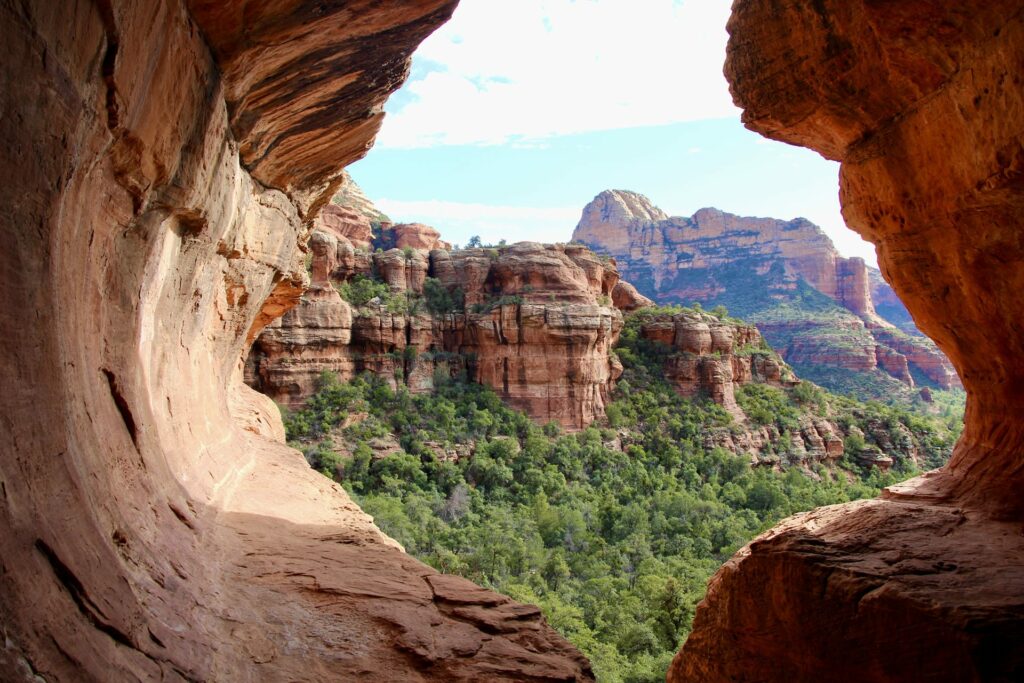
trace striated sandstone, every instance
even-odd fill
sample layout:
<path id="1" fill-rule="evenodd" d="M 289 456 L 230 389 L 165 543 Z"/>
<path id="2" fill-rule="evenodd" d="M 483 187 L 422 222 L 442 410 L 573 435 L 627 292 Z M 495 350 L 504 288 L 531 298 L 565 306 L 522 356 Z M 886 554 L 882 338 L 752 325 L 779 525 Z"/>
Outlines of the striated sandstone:
<path id="1" fill-rule="evenodd" d="M 647 286 L 660 297 L 687 303 L 705 298 L 706 286 L 719 293 L 729 288 L 729 283 L 719 282 L 713 275 L 714 269 L 731 264 L 739 258 L 759 257 L 763 262 L 757 265 L 766 273 L 776 261 L 783 268 L 789 282 L 798 276 L 826 295 L 841 302 L 846 299 L 855 302 L 864 295 L 857 291 L 847 291 L 846 287 L 860 288 L 858 278 L 849 276 L 857 266 L 840 256 L 827 236 L 815 225 L 804 219 L 790 221 L 736 216 L 713 208 L 702 209 L 689 218 L 668 216 L 641 194 L 622 190 L 608 190 L 601 193 L 585 208 L 572 238 L 614 257 L 631 282 Z M 686 271 L 705 271 L 697 277 Z M 638 278 L 637 274 L 647 274 L 648 278 Z"/>
<path id="2" fill-rule="evenodd" d="M 432 391 L 434 374 L 451 375 L 465 370 L 470 378 L 493 387 L 505 400 L 543 422 L 554 420 L 569 428 L 581 428 L 601 416 L 621 369 L 611 352 L 622 326 L 622 316 L 610 302 L 610 293 L 620 284 L 613 264 L 605 264 L 585 248 L 521 243 L 495 250 L 469 249 L 454 252 L 393 249 L 371 255 L 372 271 L 400 296 L 422 294 L 425 277 L 434 277 L 449 290 L 463 293 L 466 307 L 452 312 L 431 312 L 413 295 L 413 312 L 394 313 L 374 302 L 352 312 L 331 286 L 326 294 L 312 288 L 293 311 L 271 324 L 253 347 L 249 381 L 284 406 L 298 407 L 314 392 L 322 371 L 336 372 L 343 381 L 365 371 L 383 376 L 394 386 L 402 382 L 415 392 Z M 334 285 L 347 281 L 354 271 L 331 267 L 338 259 L 329 248 L 314 252 L 311 268 L 316 276 L 328 271 Z M 319 245 L 322 239 L 316 232 L 310 244 Z"/>
<path id="3" fill-rule="evenodd" d="M 316 219 L 315 225 L 318 230 L 329 233 L 340 239 L 345 239 L 352 247 L 364 250 L 370 249 L 374 238 L 372 226 L 369 219 L 353 210 L 330 202 L 323 207 Z"/>
<path id="4" fill-rule="evenodd" d="M 765 383 L 781 386 L 785 383 L 793 384 L 797 381 L 788 367 L 766 346 L 755 327 L 721 321 L 713 316 L 696 311 L 674 314 L 658 314 L 645 318 L 640 330 L 642 337 L 663 343 L 674 351 L 666 361 L 666 375 L 683 397 L 707 396 L 741 419 L 745 416 L 735 401 L 735 385 L 752 382 Z"/>
<path id="5" fill-rule="evenodd" d="M 443 250 L 451 250 L 451 244 L 440 239 L 440 232 L 433 227 L 418 223 L 411 224 L 397 224 L 384 229 L 385 234 L 390 233 L 393 246 L 399 249 L 408 248 L 419 250 L 431 251 L 436 249 Z"/>
<path id="6" fill-rule="evenodd" d="M 349 209 L 366 218 L 372 223 L 390 224 L 394 222 L 372 202 L 347 171 L 342 171 L 340 185 L 336 193 L 331 199 L 332 203 Z"/>
<path id="7" fill-rule="evenodd" d="M 654 302 L 650 299 L 640 294 L 632 284 L 621 279 L 612 290 L 612 301 L 614 306 L 620 310 L 630 312 L 646 307 L 653 306 Z"/>
<path id="8" fill-rule="evenodd" d="M 380 104 L 407 71 L 409 54 L 455 7 L 451 1 L 319 3 L 296 1 L 4 2 L 0 2 L 5 59 L 0 69 L 2 100 L 0 167 L 14 170 L 0 187 L 10 241 L 0 255 L 4 291 L 13 303 L 0 314 L 10 344 L 4 365 L 0 434 L 9 447 L 0 460 L 0 611 L 4 635 L 0 666 L 4 680 L 296 680 L 305 679 L 584 680 L 592 677 L 587 663 L 530 608 L 470 585 L 449 581 L 401 552 L 336 485 L 311 470 L 298 452 L 284 446 L 281 420 L 270 401 L 242 384 L 242 361 L 252 338 L 296 303 L 307 279 L 301 251 L 317 208 L 326 202 L 341 166 L 363 154 L 380 120 Z M 337 307 L 328 288 L 318 287 L 324 308 Z M 329 252 L 329 241 L 312 245 L 319 254 Z"/>
<path id="9" fill-rule="evenodd" d="M 1020 633 L 1020 597 L 1024 590 L 1023 543 L 1015 525 L 975 518 L 956 508 L 920 502 L 872 500 L 822 508 L 790 518 L 742 548 L 709 582 L 707 596 L 698 608 L 691 635 L 669 670 L 668 681 L 833 681 L 841 683 L 872 681 L 923 681 L 1014 680 L 1024 662 L 1024 654 L 1013 638 Z"/>
<path id="10" fill-rule="evenodd" d="M 964 431 L 947 466 L 885 491 L 883 499 L 832 507 L 790 518 L 737 554 L 710 582 L 708 595 L 697 611 L 692 634 L 673 663 L 668 681 L 804 681 L 1017 680 L 1024 669 L 1024 546 L 1019 528 L 1023 519 L 1024 373 L 1019 291 L 1024 284 L 1019 226 L 1024 218 L 1024 97 L 1019 76 L 1024 59 L 1024 19 L 1019 2 L 883 3 L 829 0 L 816 3 L 741 1 L 734 3 L 726 72 L 747 125 L 767 136 L 812 148 L 841 162 L 840 189 L 846 222 L 877 246 L 881 269 L 920 327 L 952 361 L 968 393 Z"/>
<path id="11" fill-rule="evenodd" d="M 882 328 L 872 328 L 872 334 L 879 342 L 878 350 L 885 349 L 894 356 L 901 356 L 908 367 L 912 367 L 920 372 L 924 380 L 928 381 L 940 388 L 963 387 L 960 379 L 943 354 L 929 338 L 907 335 L 891 328 Z"/>
<path id="12" fill-rule="evenodd" d="M 639 330 L 641 337 L 666 345 L 665 376 L 681 396 L 707 398 L 726 409 L 735 419 L 728 429 L 708 429 L 704 435 L 704 447 L 719 446 L 734 453 L 749 455 L 752 465 L 769 466 L 795 465 L 808 468 L 815 463 L 831 463 L 846 455 L 866 467 L 874 466 L 883 472 L 889 470 L 897 459 L 921 467 L 924 457 L 906 425 L 871 418 L 864 422 L 864 430 L 845 423 L 831 410 L 818 414 L 808 413 L 799 418 L 798 424 L 782 433 L 775 423 L 763 425 L 749 418 L 737 403 L 736 390 L 745 384 L 764 384 L 780 388 L 797 386 L 800 382 L 782 359 L 766 345 L 756 327 L 719 318 L 701 311 L 692 310 L 679 313 L 648 313 L 641 318 Z M 846 452 L 843 440 L 854 434 L 867 444 L 858 451 Z"/>
<path id="13" fill-rule="evenodd" d="M 820 368 L 814 375 L 827 379 L 829 367 L 864 373 L 877 372 L 876 367 L 912 387 L 916 383 L 910 370 L 903 368 L 904 361 L 914 367 L 920 377 L 942 389 L 960 385 L 954 370 L 939 350 L 924 341 L 902 339 L 898 344 L 890 322 L 876 312 L 873 297 L 876 293 L 885 301 L 884 311 L 901 327 L 916 334 L 913 323 L 878 272 L 868 267 L 861 258 L 843 258 L 821 229 L 802 218 L 790 221 L 736 216 L 716 209 L 702 209 L 690 218 L 668 217 L 641 194 L 619 190 L 603 191 L 585 208 L 572 238 L 615 258 L 624 276 L 655 300 L 664 303 L 725 304 L 731 312 L 755 323 L 788 362 L 799 368 Z M 825 314 L 820 311 L 829 298 L 838 306 Z"/>

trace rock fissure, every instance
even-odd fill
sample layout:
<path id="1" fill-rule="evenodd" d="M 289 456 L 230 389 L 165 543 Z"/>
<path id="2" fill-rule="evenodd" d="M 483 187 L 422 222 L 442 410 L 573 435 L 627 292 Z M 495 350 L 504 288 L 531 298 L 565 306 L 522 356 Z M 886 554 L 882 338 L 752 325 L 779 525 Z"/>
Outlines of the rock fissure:
<path id="1" fill-rule="evenodd" d="M 52 570 L 54 575 L 63 587 L 78 609 L 96 629 L 104 633 L 120 644 L 133 649 L 139 649 L 131 637 L 111 623 L 109 619 L 90 597 L 84 586 L 72 570 L 66 565 L 46 542 L 38 538 L 35 542 L 35 548 L 46 560 Z"/>
<path id="2" fill-rule="evenodd" d="M 134 417 L 128 402 L 119 389 L 117 379 L 113 372 L 106 369 L 102 369 L 103 374 L 107 381 L 112 399 L 121 417 L 133 443 L 138 450 L 138 433 Z"/>

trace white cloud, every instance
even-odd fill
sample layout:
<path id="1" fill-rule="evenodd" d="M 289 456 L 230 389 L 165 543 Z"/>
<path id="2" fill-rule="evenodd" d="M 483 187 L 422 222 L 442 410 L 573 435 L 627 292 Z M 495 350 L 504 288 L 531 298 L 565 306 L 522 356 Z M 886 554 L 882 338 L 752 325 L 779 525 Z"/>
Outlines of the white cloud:
<path id="1" fill-rule="evenodd" d="M 582 212 L 582 207 L 538 207 L 493 205 L 432 200 L 426 201 L 412 201 L 381 199 L 373 203 L 397 222 L 419 222 L 431 225 L 440 231 L 443 240 L 464 245 L 472 235 L 478 235 L 486 243 L 495 243 L 502 239 L 510 241 L 564 242 L 569 240 Z"/>
<path id="2" fill-rule="evenodd" d="M 466 144 L 497 144 L 541 139 L 556 135 L 736 116 L 722 71 L 730 0 L 462 0 L 452 20 L 427 39 L 416 53 L 417 74 L 388 105 L 389 112 L 377 144 L 383 147 L 404 148 Z"/>

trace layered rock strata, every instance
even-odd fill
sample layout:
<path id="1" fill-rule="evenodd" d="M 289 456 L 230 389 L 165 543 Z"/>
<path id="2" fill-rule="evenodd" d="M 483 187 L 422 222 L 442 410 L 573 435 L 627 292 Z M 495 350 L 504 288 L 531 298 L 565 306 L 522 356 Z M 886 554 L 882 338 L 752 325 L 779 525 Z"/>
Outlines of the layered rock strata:
<path id="1" fill-rule="evenodd" d="M 767 346 L 756 327 L 726 320 L 698 311 L 686 311 L 675 314 L 655 314 L 646 316 L 640 326 L 640 336 L 671 348 L 664 365 L 666 376 L 680 396 L 709 398 L 733 415 L 735 422 L 732 429 L 709 431 L 705 436 L 705 447 L 720 446 L 734 453 L 750 456 L 754 465 L 781 465 L 777 451 L 784 450 L 792 464 L 835 462 L 844 455 L 844 429 L 833 420 L 809 414 L 802 417 L 797 428 L 784 435 L 775 424 L 759 425 L 752 422 L 737 403 L 735 393 L 738 387 L 748 384 L 765 384 L 777 387 L 792 387 L 800 382 L 778 355 Z M 874 465 L 885 471 L 893 464 L 892 458 L 878 458 L 873 450 L 852 455 L 867 466 Z M 909 461 L 917 462 L 919 455 L 912 451 L 904 454 Z M 885 440 L 885 429 L 880 428 L 872 437 Z"/>
<path id="2" fill-rule="evenodd" d="M 250 342 L 268 322 L 296 304 L 306 279 L 301 250 L 313 215 L 330 197 L 341 166 L 363 154 L 380 123 L 382 100 L 403 80 L 414 47 L 451 14 L 454 1 L 405 2 L 44 2 L 0 1 L 3 46 L 0 167 L 10 170 L 0 188 L 10 239 L 0 256 L 3 290 L 13 303 L 0 313 L 9 343 L 2 374 L 0 434 L 8 447 L 0 460 L 0 676 L 6 680 L 570 680 L 591 678 L 586 661 L 531 608 L 437 573 L 407 556 L 334 484 L 310 470 L 299 453 L 286 447 L 275 407 L 241 383 L 242 360 Z"/>
<path id="3" fill-rule="evenodd" d="M 1020 290 L 1024 283 L 1019 227 L 1024 219 L 1024 97 L 1019 75 L 1024 61 L 1024 14 L 1018 1 L 881 3 L 831 0 L 811 3 L 740 0 L 733 5 L 726 72 L 748 127 L 781 141 L 808 146 L 841 163 L 840 190 L 846 221 L 877 246 L 881 268 L 923 332 L 933 338 L 955 366 L 968 392 L 965 427 L 948 466 L 888 490 L 881 499 L 832 507 L 791 518 L 741 550 L 711 581 L 707 598 L 698 609 L 693 632 L 670 670 L 669 681 L 776 681 L 1017 680 L 1024 669 L 1024 542 L 1019 529 L 1024 517 L 1024 424 L 1024 336 L 1020 327 Z M 894 634 L 910 634 L 893 647 Z"/>
<path id="4" fill-rule="evenodd" d="M 792 385 L 798 383 L 792 372 L 764 342 L 758 330 L 753 326 L 723 321 L 713 316 L 694 311 L 675 314 L 659 314 L 645 319 L 640 329 L 642 337 L 665 344 L 673 350 L 665 365 L 666 375 L 680 395 L 687 397 L 706 396 L 735 415 L 743 417 L 735 398 L 735 386 L 754 382 L 777 386 Z"/>
<path id="5" fill-rule="evenodd" d="M 804 218 L 787 221 L 736 216 L 716 209 L 702 209 L 689 218 L 668 216 L 645 196 L 629 191 L 611 190 L 602 192 L 585 208 L 572 238 L 616 259 L 623 276 L 638 286 L 643 293 L 662 303 L 726 304 L 731 311 L 756 324 L 789 363 L 799 367 L 835 367 L 866 373 L 880 369 L 912 387 L 916 381 L 899 356 L 919 371 L 918 379 L 944 389 L 960 384 L 948 360 L 928 340 L 902 335 L 874 309 L 875 296 L 886 302 L 884 309 L 901 327 L 916 333 L 913 322 L 882 278 L 861 259 L 841 257 L 826 234 Z M 807 303 L 806 287 L 829 298 Z M 829 299 L 837 305 L 825 314 L 818 312 Z"/>
<path id="6" fill-rule="evenodd" d="M 581 428 L 604 414 L 604 407 L 622 369 L 611 351 L 622 327 L 622 315 L 610 302 L 619 281 L 614 265 L 603 263 L 587 249 L 575 246 L 522 243 L 498 249 L 466 249 L 455 252 L 393 249 L 378 253 L 354 253 L 345 240 L 317 230 L 311 239 L 313 284 L 298 306 L 268 327 L 253 347 L 249 375 L 251 383 L 283 405 L 297 407 L 314 392 L 321 373 L 334 372 L 344 381 L 363 371 L 381 375 L 394 385 L 404 383 L 414 392 L 431 391 L 436 373 L 446 376 L 465 371 L 470 379 L 492 386 L 507 402 L 543 422 L 554 420 L 569 428 Z M 393 297 L 389 303 L 374 299 L 357 308 L 344 301 L 335 288 L 359 275 L 372 276 L 387 284 Z M 447 310 L 430 310 L 431 300 L 423 297 L 426 277 L 436 278 L 440 286 L 461 303 Z"/>
<path id="7" fill-rule="evenodd" d="M 434 227 L 419 223 L 399 224 L 383 223 L 374 243 L 375 247 L 387 250 L 392 248 L 421 250 L 425 251 L 440 250 L 451 250 L 452 244 L 440 239 L 440 232 Z"/>
<path id="8" fill-rule="evenodd" d="M 729 285 L 714 278 L 714 270 L 732 264 L 738 257 L 759 256 L 766 258 L 765 270 L 778 262 L 790 277 L 800 276 L 819 291 L 841 303 L 847 301 L 853 306 L 873 315 L 866 280 L 865 264 L 862 259 L 848 259 L 840 256 L 827 236 L 815 225 L 804 219 L 785 221 L 768 218 L 741 217 L 712 208 L 701 209 L 691 217 L 670 217 L 643 195 L 625 190 L 605 190 L 585 207 L 572 238 L 615 257 L 635 284 L 649 284 L 659 296 L 689 302 L 725 291 Z M 687 278 L 686 271 L 703 270 L 701 277 Z M 642 272 L 649 277 L 635 277 Z"/>

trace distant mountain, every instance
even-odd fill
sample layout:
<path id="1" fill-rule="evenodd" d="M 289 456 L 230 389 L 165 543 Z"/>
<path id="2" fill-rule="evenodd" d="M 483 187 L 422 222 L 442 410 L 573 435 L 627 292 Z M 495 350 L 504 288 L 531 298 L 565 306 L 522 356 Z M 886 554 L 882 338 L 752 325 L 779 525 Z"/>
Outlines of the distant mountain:
<path id="1" fill-rule="evenodd" d="M 643 294 L 660 303 L 699 303 L 708 308 L 723 304 L 731 313 L 755 323 L 769 342 L 802 377 L 861 398 L 884 398 L 918 387 L 947 388 L 960 385 L 951 364 L 930 340 L 920 334 L 902 303 L 877 271 L 859 258 L 843 258 L 822 230 L 806 219 L 783 220 L 737 216 L 712 208 L 702 209 L 691 217 L 670 217 L 642 194 L 610 189 L 599 194 L 584 209 L 572 239 L 615 258 L 621 274 Z"/>
<path id="2" fill-rule="evenodd" d="M 353 211 L 373 222 L 392 223 L 391 219 L 374 204 L 365 194 L 360 186 L 355 182 L 347 171 L 343 171 L 341 185 L 331 201 L 332 204 Z"/>

